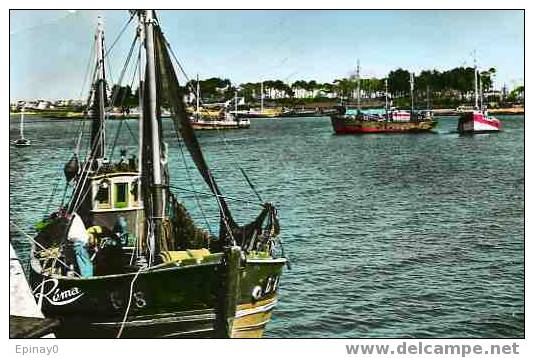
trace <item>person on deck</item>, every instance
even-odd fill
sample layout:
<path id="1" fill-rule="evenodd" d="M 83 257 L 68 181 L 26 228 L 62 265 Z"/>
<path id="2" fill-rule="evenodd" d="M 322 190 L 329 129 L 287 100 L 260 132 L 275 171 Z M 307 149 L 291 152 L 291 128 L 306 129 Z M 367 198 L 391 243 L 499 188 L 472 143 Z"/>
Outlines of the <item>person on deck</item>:
<path id="1" fill-rule="evenodd" d="M 76 263 L 78 267 L 80 275 L 83 277 L 93 277 L 93 265 L 88 251 L 89 235 L 86 231 L 84 223 L 78 214 L 74 214 L 69 228 L 67 237 L 68 241 L 72 246 Z"/>

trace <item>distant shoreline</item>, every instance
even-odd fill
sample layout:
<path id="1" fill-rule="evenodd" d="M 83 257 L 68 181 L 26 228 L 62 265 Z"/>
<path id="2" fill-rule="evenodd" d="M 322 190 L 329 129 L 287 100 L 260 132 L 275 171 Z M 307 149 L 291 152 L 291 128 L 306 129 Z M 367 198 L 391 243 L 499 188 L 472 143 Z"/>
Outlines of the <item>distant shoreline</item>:
<path id="1" fill-rule="evenodd" d="M 81 112 L 65 111 L 25 111 L 24 114 L 28 116 L 40 116 L 45 119 L 57 120 L 83 119 L 87 117 Z M 497 108 L 488 110 L 489 113 L 495 115 L 524 115 L 524 107 L 509 107 L 507 108 Z M 444 109 L 433 109 L 433 114 L 437 116 L 457 116 L 460 112 L 455 109 L 446 108 Z M 123 116 L 119 115 L 115 115 L 109 118 L 113 120 L 128 119 L 134 119 L 138 117 L 134 115 L 130 116 L 129 115 Z M 15 116 L 20 114 L 22 112 L 10 112 L 10 116 Z"/>

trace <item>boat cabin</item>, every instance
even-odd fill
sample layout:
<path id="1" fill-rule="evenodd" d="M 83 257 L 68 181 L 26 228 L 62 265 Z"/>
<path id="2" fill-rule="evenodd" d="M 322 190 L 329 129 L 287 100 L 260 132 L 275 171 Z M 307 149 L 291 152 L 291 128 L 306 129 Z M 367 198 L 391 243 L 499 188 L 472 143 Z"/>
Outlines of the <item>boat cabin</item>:
<path id="1" fill-rule="evenodd" d="M 142 226 L 144 214 L 143 209 L 143 204 L 141 196 L 141 180 L 138 172 L 111 172 L 113 173 L 100 174 L 91 178 L 92 205 L 90 210 L 91 214 L 91 224 L 106 227 L 110 229 L 114 226 L 120 216 L 126 219 L 129 233 L 138 238 L 142 230 Z"/>

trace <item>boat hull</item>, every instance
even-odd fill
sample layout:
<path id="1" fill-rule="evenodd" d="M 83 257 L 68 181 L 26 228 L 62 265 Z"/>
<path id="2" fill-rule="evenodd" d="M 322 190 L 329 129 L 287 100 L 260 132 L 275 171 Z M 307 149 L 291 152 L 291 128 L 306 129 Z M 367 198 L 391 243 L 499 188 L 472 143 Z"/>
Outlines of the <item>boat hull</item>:
<path id="1" fill-rule="evenodd" d="M 250 122 L 246 121 L 241 122 L 239 121 L 225 122 L 227 121 L 201 121 L 203 122 L 197 121 L 199 122 L 192 122 L 191 125 L 195 130 L 215 130 L 238 129 L 244 129 L 250 127 Z"/>
<path id="2" fill-rule="evenodd" d="M 433 120 L 415 121 L 389 121 L 367 120 L 361 119 L 356 116 L 334 115 L 330 117 L 335 134 L 354 134 L 377 133 L 392 133 L 415 132 L 430 132 L 435 126 L 437 122 Z"/>
<path id="3" fill-rule="evenodd" d="M 458 132 L 462 134 L 486 133 L 491 132 L 495 132 L 500 131 L 501 127 L 500 121 L 496 118 L 490 117 L 479 111 L 473 111 L 471 112 L 466 112 L 461 115 L 458 121 Z"/>
<path id="4" fill-rule="evenodd" d="M 23 138 L 19 139 L 17 139 L 17 140 L 13 142 L 15 146 L 19 147 L 23 147 L 30 146 L 31 144 L 30 140 Z"/>
<path id="5" fill-rule="evenodd" d="M 277 301 L 278 282 L 286 259 L 250 260 L 240 270 L 240 282 L 233 321 L 230 331 L 225 324 L 223 310 L 225 297 L 221 296 L 225 270 L 221 260 L 185 266 L 170 266 L 140 272 L 136 279 L 136 272 L 83 279 L 42 275 L 38 263 L 34 258 L 30 278 L 36 300 L 42 304 L 42 310 L 45 316 L 60 319 L 61 323 L 54 333 L 60 338 L 116 338 L 122 326 L 121 338 L 156 338 L 261 337 Z M 127 318 L 123 324 L 124 315 L 128 308 Z"/>

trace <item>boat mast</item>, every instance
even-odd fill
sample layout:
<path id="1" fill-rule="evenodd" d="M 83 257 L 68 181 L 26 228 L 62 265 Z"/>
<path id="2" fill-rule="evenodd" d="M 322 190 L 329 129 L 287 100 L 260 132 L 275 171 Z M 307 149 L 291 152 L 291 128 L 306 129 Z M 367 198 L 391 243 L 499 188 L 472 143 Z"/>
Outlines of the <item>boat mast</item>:
<path id="1" fill-rule="evenodd" d="M 264 85 L 262 80 L 261 82 L 261 113 L 263 113 L 264 109 Z"/>
<path id="2" fill-rule="evenodd" d="M 197 118 L 199 118 L 199 114 L 200 98 L 200 91 L 199 76 L 197 72 L 196 81 L 196 112 Z"/>
<path id="3" fill-rule="evenodd" d="M 388 108 L 388 80 L 386 77 L 386 118 L 387 120 Z"/>
<path id="4" fill-rule="evenodd" d="M 479 109 L 478 104 L 478 72 L 476 59 L 476 55 L 475 54 L 474 63 L 474 69 L 475 81 L 474 79 L 475 85 L 475 109 Z"/>
<path id="5" fill-rule="evenodd" d="M 410 73 L 410 86 L 411 104 L 411 109 L 412 115 L 413 117 L 414 109 L 414 94 L 413 96 L 414 88 L 414 72 Z"/>
<path id="6" fill-rule="evenodd" d="M 146 61 L 146 54 L 140 48 L 139 55 L 139 62 L 138 66 L 139 76 L 139 89 L 138 87 L 139 105 L 138 107 L 139 111 L 139 118 L 138 125 L 139 129 L 138 136 L 138 141 L 139 145 L 138 152 L 138 170 L 140 177 L 142 174 L 143 148 L 143 140 L 144 106 L 144 81 Z M 145 39 L 144 32 L 143 20 L 141 20 L 138 26 L 138 30 L 139 40 L 141 44 L 144 44 Z M 143 16 L 141 13 L 139 16 Z"/>
<path id="7" fill-rule="evenodd" d="M 426 87 L 426 109 L 430 109 L 430 87 L 428 84 Z"/>
<path id="8" fill-rule="evenodd" d="M 237 117 L 237 113 L 238 99 L 238 93 L 237 89 L 236 89 L 234 101 L 235 102 L 234 105 L 235 106 L 234 111 L 234 113 Z"/>
<path id="9" fill-rule="evenodd" d="M 94 123 L 92 139 L 92 145 L 94 149 L 93 156 L 94 159 L 103 158 L 105 155 L 105 82 L 104 59 L 104 34 L 102 18 L 98 17 L 97 27 L 96 42 L 97 72 L 97 85 L 96 102 L 98 114 L 97 123 Z"/>
<path id="10" fill-rule="evenodd" d="M 479 73 L 478 77 L 479 79 L 479 88 L 480 96 L 479 94 L 480 100 L 479 98 L 480 104 L 480 109 L 483 110 L 484 110 L 483 104 L 483 100 L 484 92 L 482 84 L 482 78 Z"/>
<path id="11" fill-rule="evenodd" d="M 360 96 L 360 61 L 358 58 L 357 63 L 357 71 L 356 75 L 357 83 L 357 107 L 359 113 L 361 109 Z"/>
<path id="12" fill-rule="evenodd" d="M 147 67 L 146 78 L 148 90 L 146 94 L 148 109 L 147 111 L 148 115 L 147 121 L 149 121 L 151 130 L 151 136 L 149 145 L 151 149 L 152 174 L 151 183 L 151 203 L 152 207 L 150 221 L 154 231 L 149 232 L 150 264 L 154 263 L 154 254 L 156 251 L 157 240 L 163 234 L 162 227 L 162 221 L 164 212 L 163 193 L 160 146 L 159 125 L 157 115 L 157 97 L 154 38 L 154 23 L 153 10 L 145 10 L 145 43 Z"/>

